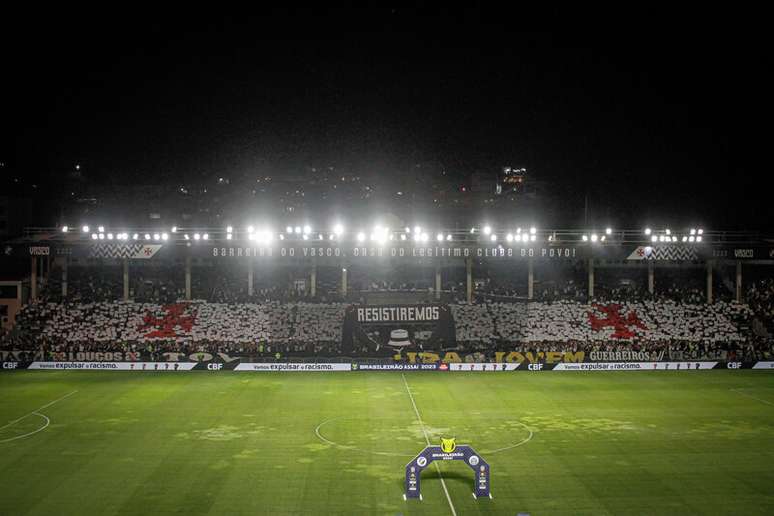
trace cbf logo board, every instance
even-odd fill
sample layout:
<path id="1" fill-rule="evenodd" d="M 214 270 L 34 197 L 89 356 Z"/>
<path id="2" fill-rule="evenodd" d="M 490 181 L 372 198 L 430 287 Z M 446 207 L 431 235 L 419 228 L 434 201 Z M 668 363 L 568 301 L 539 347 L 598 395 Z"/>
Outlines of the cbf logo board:
<path id="1" fill-rule="evenodd" d="M 441 446 L 428 446 L 423 450 L 410 462 L 405 467 L 405 490 L 404 499 L 416 498 L 421 500 L 420 481 L 421 472 L 435 460 L 462 460 L 474 471 L 474 497 L 478 498 L 482 496 L 492 498 L 490 491 L 490 466 L 470 445 L 457 445 L 454 439 L 441 439 Z"/>

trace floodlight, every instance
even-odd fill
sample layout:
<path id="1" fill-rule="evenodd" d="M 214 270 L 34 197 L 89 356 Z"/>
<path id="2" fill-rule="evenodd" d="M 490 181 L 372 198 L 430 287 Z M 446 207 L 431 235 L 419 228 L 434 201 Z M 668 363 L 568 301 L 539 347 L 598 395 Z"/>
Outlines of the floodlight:
<path id="1" fill-rule="evenodd" d="M 484 226 L 483 231 L 484 234 L 487 235 L 491 234 L 491 228 L 488 224 L 487 226 Z"/>
<path id="2" fill-rule="evenodd" d="M 88 233 L 89 231 L 89 227 L 88 225 L 84 225 L 83 227 L 82 225 L 82 232 L 84 233 Z"/>

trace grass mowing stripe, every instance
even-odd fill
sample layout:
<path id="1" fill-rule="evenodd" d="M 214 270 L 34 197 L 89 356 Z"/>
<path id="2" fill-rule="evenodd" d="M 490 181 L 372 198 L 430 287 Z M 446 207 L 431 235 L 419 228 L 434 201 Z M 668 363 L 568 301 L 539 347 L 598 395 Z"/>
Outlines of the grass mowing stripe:
<path id="1" fill-rule="evenodd" d="M 430 446 L 430 441 L 413 396 L 406 379 L 404 373 L 401 373 L 402 378 L 407 392 L 409 395 L 413 408 L 425 438 L 427 445 Z M 451 499 L 445 482 L 441 473 L 440 467 L 437 462 L 433 462 L 437 471 L 447 500 L 453 516 L 457 516 L 455 508 Z"/>

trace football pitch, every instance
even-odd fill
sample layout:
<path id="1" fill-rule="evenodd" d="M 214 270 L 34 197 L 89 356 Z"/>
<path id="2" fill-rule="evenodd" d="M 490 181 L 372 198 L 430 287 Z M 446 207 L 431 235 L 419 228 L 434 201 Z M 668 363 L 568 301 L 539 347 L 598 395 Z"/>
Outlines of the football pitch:
<path id="1" fill-rule="evenodd" d="M 758 371 L 498 373 L 378 372 L 320 373 L 232 373 L 24 372 L 0 374 L 0 515 L 298 514 L 413 515 L 519 514 L 774 514 L 774 373 Z M 473 499 L 473 472 L 462 462 L 448 460 L 422 474 L 423 501 L 403 499 L 404 466 L 427 444 L 425 435 L 435 445 L 443 435 L 472 446 L 490 463 L 492 499 Z"/>

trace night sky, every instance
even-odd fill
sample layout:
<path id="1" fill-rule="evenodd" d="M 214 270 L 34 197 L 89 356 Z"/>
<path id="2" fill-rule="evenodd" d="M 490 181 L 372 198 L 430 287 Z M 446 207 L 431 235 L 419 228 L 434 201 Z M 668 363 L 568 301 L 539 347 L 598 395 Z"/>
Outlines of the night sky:
<path id="1" fill-rule="evenodd" d="M 717 229 L 769 227 L 773 209 L 760 182 L 766 165 L 749 162 L 764 98 L 762 78 L 770 63 L 759 31 L 743 14 L 642 11 L 590 11 L 531 13 L 384 9 L 375 11 L 264 12 L 261 16 L 200 17 L 151 13 L 88 13 L 21 17 L 3 38 L 6 49 L 13 49 L 2 80 L 10 102 L 1 157 L 13 173 L 51 185 L 79 162 L 88 181 L 170 183 L 315 166 L 405 168 L 416 162 L 435 162 L 461 176 L 506 165 L 526 167 L 531 174 L 556 186 L 561 201 L 575 206 L 586 193 L 593 207 L 622 222 L 652 220 L 701 223 Z"/>

